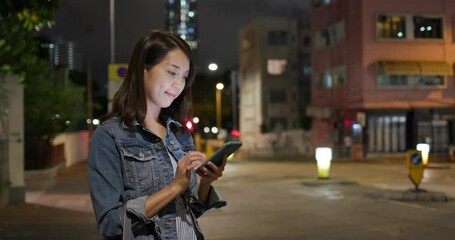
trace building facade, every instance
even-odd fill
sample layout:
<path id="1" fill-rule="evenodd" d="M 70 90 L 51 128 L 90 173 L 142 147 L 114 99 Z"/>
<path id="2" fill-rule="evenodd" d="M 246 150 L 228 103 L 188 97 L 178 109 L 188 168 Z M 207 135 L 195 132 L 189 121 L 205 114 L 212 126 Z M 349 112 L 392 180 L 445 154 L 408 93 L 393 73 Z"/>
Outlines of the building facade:
<path id="1" fill-rule="evenodd" d="M 171 32 L 178 34 L 182 39 L 186 40 L 189 45 L 196 50 L 198 41 L 197 12 L 196 8 L 197 4 L 196 0 L 166 0 L 166 29 Z"/>
<path id="2" fill-rule="evenodd" d="M 282 18 L 260 18 L 252 21 L 240 30 L 239 73 L 240 77 L 239 106 L 239 122 L 242 139 L 244 143 L 243 150 L 248 151 L 253 151 L 258 134 L 272 131 L 276 132 L 299 127 L 298 94 L 298 37 L 298 23 L 296 19 Z"/>
<path id="3" fill-rule="evenodd" d="M 455 127 L 455 88 L 453 72 L 455 57 L 454 31 L 455 27 L 455 0 L 386 0 L 380 1 L 358 0 L 313 0 L 310 11 L 312 43 L 312 106 L 307 109 L 313 120 L 312 143 L 313 147 L 330 146 L 334 148 L 336 156 L 352 156 L 356 159 L 375 155 L 400 154 L 409 149 L 414 149 L 417 143 L 430 143 L 430 153 L 434 156 L 446 156 L 454 143 Z"/>

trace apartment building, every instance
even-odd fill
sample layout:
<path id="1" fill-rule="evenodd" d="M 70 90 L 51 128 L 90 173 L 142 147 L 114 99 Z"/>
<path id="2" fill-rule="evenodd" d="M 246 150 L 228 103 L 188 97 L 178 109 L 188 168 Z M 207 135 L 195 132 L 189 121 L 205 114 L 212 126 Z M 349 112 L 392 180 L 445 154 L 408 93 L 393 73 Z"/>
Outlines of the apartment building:
<path id="1" fill-rule="evenodd" d="M 298 36 L 298 23 L 296 19 L 272 17 L 274 18 L 259 18 L 252 21 L 240 30 L 240 42 L 239 63 L 240 85 L 239 122 L 244 144 L 242 148 L 246 151 L 253 150 L 258 135 L 265 132 L 280 131 L 299 127 L 298 94 Z"/>
<path id="2" fill-rule="evenodd" d="M 363 0 L 312 0 L 310 15 L 312 43 L 312 105 L 307 110 L 313 119 L 312 143 L 313 147 L 330 146 L 335 149 L 335 156 L 352 155 L 357 158 L 391 154 L 399 155 L 410 149 L 415 149 L 416 143 L 430 143 L 430 153 L 434 156 L 447 156 L 455 144 L 455 90 L 453 65 L 455 61 L 455 0 L 383 0 L 379 1 Z"/>

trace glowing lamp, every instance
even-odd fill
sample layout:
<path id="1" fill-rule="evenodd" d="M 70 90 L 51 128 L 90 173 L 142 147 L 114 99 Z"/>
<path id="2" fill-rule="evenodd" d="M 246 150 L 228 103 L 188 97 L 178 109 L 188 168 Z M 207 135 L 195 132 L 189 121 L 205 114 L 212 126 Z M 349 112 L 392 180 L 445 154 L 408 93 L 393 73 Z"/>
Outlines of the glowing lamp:
<path id="1" fill-rule="evenodd" d="M 317 163 L 318 174 L 318 178 L 321 179 L 327 179 L 329 178 L 329 174 L 332 157 L 332 149 L 329 147 L 317 147 L 315 151 L 315 155 Z"/>
<path id="2" fill-rule="evenodd" d="M 420 143 L 416 145 L 416 150 L 421 151 L 422 158 L 422 162 L 425 167 L 428 163 L 430 147 L 429 144 L 424 143 Z"/>

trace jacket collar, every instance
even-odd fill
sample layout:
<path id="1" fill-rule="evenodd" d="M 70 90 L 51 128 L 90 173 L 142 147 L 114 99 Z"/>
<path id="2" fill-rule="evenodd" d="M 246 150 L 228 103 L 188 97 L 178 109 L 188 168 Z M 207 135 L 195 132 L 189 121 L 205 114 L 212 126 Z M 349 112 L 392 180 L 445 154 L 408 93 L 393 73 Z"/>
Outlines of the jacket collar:
<path id="1" fill-rule="evenodd" d="M 169 117 L 166 121 L 166 127 L 167 129 L 171 129 L 172 125 L 174 125 L 179 128 L 182 127 L 182 124 L 179 122 Z M 137 127 L 144 127 L 136 120 L 138 119 L 133 119 L 133 125 Z M 123 122 L 122 121 L 122 126 L 123 128 L 127 128 L 126 124 Z"/>

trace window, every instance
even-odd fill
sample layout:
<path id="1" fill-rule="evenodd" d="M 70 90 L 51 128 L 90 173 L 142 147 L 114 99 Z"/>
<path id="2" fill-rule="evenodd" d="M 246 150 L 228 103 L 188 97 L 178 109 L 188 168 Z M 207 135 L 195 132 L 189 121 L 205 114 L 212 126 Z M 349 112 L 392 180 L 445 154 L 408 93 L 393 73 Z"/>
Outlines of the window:
<path id="1" fill-rule="evenodd" d="M 395 15 L 386 15 L 382 14 L 378 16 L 377 23 L 377 34 L 379 38 L 405 39 L 406 37 L 406 18 L 405 16 Z"/>
<path id="2" fill-rule="evenodd" d="M 379 75 L 379 86 L 408 86 L 408 76 L 404 75 Z"/>
<path id="3" fill-rule="evenodd" d="M 271 45 L 287 45 L 287 37 L 288 39 L 287 32 L 285 31 L 269 31 L 268 34 L 268 44 Z"/>
<path id="4" fill-rule="evenodd" d="M 285 73 L 287 64 L 287 60 L 283 59 L 268 59 L 267 62 L 267 73 L 271 75 L 281 75 Z"/>
<path id="5" fill-rule="evenodd" d="M 310 47 L 311 45 L 311 38 L 309 36 L 305 36 L 304 38 L 303 36 L 303 46 L 306 47 Z"/>
<path id="6" fill-rule="evenodd" d="M 445 77 L 436 75 L 395 75 L 380 74 L 378 77 L 378 82 L 379 86 L 384 87 L 396 87 L 398 86 L 412 88 L 427 87 L 431 87 L 440 88 L 445 87 Z"/>
<path id="7" fill-rule="evenodd" d="M 287 97 L 286 90 L 279 90 L 273 89 L 275 90 L 269 90 L 269 102 L 272 103 L 282 103 L 287 101 Z"/>
<path id="8" fill-rule="evenodd" d="M 344 66 L 339 66 L 334 68 L 333 68 L 324 72 L 321 72 L 318 76 L 317 82 L 316 86 L 320 89 L 326 89 L 344 85 L 346 84 L 346 67 Z"/>
<path id="9" fill-rule="evenodd" d="M 270 126 L 272 130 L 277 131 L 283 130 L 287 129 L 287 119 L 285 118 L 276 118 L 272 117 L 271 119 L 270 117 Z"/>
<path id="10" fill-rule="evenodd" d="M 345 39 L 345 25 L 343 21 L 336 23 L 316 33 L 316 48 L 318 48 L 330 46 L 344 41 Z"/>
<path id="11" fill-rule="evenodd" d="M 402 152 L 406 151 L 406 118 L 404 114 L 382 114 L 384 115 L 372 116 L 368 117 L 368 148 L 369 152 L 380 152 L 384 153 L 391 152 Z"/>
<path id="12" fill-rule="evenodd" d="M 407 61 L 381 61 L 378 65 L 378 86 L 383 87 L 395 87 L 420 88 L 444 88 L 446 85 L 446 76 L 453 75 L 453 68 L 446 62 L 429 62 L 421 61 L 423 62 Z"/>
<path id="13" fill-rule="evenodd" d="M 445 79 L 443 76 L 425 75 L 419 75 L 421 76 L 416 76 L 416 84 L 419 86 L 445 86 Z"/>
<path id="14" fill-rule="evenodd" d="M 409 40 L 414 39 L 442 39 L 444 31 L 443 24 L 443 16 L 423 15 L 397 14 L 379 14 L 377 18 L 376 29 L 377 37 L 381 39 L 405 39 Z"/>
<path id="15" fill-rule="evenodd" d="M 442 31 L 443 33 L 442 18 L 440 17 L 432 17 L 415 16 L 413 17 L 414 29 L 414 37 L 417 38 L 429 38 L 442 39 L 443 36 Z"/>
<path id="16" fill-rule="evenodd" d="M 317 85 L 316 83 L 317 88 L 322 89 L 332 88 L 332 79 L 330 75 L 330 72 L 326 71 L 327 72 L 322 72 L 318 74 L 317 81 Z"/>
<path id="17" fill-rule="evenodd" d="M 316 7 L 318 7 L 331 4 L 334 1 L 332 0 L 314 0 L 313 2 L 313 6 Z"/>
<path id="18" fill-rule="evenodd" d="M 250 33 L 247 33 L 241 41 L 241 46 L 242 50 L 246 51 L 247 50 L 251 49 L 253 46 L 253 35 L 250 31 Z"/>

